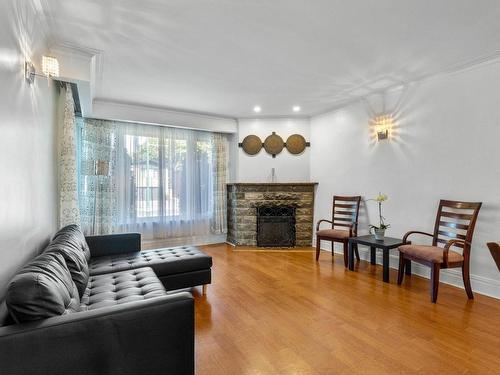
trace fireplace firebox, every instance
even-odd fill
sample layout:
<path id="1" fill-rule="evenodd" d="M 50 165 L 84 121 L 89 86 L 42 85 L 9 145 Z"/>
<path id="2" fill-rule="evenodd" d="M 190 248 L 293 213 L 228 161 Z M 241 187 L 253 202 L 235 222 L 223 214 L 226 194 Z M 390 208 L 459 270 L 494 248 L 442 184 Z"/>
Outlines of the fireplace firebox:
<path id="1" fill-rule="evenodd" d="M 296 240 L 296 230 L 295 226 L 296 222 L 295 214 L 296 206 L 288 205 L 262 205 L 257 208 L 257 246 L 262 247 L 294 247 Z"/>

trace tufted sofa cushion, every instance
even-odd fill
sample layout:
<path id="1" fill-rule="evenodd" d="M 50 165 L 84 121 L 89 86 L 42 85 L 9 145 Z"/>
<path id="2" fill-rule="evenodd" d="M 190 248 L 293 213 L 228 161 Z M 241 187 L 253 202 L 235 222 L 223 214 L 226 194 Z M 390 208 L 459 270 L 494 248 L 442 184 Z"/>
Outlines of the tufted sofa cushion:
<path id="1" fill-rule="evenodd" d="M 26 265 L 13 279 L 10 283 L 7 291 L 6 300 L 7 307 L 11 315 L 17 323 L 37 320 L 79 311 L 80 300 L 78 292 L 67 267 L 64 258 L 61 254 L 53 253 L 43 253 Z"/>
<path id="2" fill-rule="evenodd" d="M 79 228 L 75 225 L 69 225 L 57 232 L 53 239 L 44 251 L 47 253 L 60 253 L 64 258 L 68 269 L 81 297 L 87 286 L 89 275 L 87 252 L 90 253 L 84 237 Z"/>
<path id="3" fill-rule="evenodd" d="M 145 267 L 151 267 L 159 277 L 180 273 L 207 269 L 212 266 L 212 258 L 195 247 L 184 247 L 165 248 L 122 254 L 92 258 L 89 264 L 90 275 L 98 275 L 106 273 Z"/>
<path id="4" fill-rule="evenodd" d="M 88 285 L 81 300 L 80 310 L 90 310 L 117 305 L 124 303 L 143 300 L 163 296 L 167 294 L 162 284 L 151 268 L 141 268 L 137 269 L 94 276 L 90 277 Z"/>
<path id="5" fill-rule="evenodd" d="M 51 242 L 55 242 L 60 241 L 70 242 L 74 248 L 79 250 L 83 252 L 87 263 L 90 259 L 91 255 L 89 247 L 81 230 L 76 224 L 71 224 L 60 229 L 53 237 Z"/>

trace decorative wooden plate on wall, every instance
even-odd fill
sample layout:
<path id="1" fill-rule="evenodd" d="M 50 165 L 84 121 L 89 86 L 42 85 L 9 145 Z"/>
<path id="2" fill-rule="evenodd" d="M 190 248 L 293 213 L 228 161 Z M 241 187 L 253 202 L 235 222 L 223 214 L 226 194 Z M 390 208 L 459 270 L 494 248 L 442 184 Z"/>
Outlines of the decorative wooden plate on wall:
<path id="1" fill-rule="evenodd" d="M 247 135 L 243 140 L 241 144 L 241 146 L 246 153 L 250 155 L 254 155 L 258 153 L 261 149 L 263 144 L 261 140 L 258 136 L 254 135 Z"/>
<path id="2" fill-rule="evenodd" d="M 288 151 L 292 154 L 296 154 L 294 155 L 300 154 L 304 151 L 307 145 L 307 143 L 305 139 L 302 135 L 298 134 L 293 134 L 288 137 L 286 141 L 286 147 Z"/>
<path id="3" fill-rule="evenodd" d="M 274 132 L 266 138 L 264 142 L 264 149 L 270 154 L 274 157 L 282 151 L 284 147 L 284 143 L 282 138 Z"/>

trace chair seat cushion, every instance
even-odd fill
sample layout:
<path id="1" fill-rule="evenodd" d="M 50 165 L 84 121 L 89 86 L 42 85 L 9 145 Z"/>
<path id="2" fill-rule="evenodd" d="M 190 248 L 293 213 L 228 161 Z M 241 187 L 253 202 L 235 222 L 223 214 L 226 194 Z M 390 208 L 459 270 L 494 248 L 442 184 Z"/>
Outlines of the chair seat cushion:
<path id="1" fill-rule="evenodd" d="M 146 267 L 151 267 L 159 277 L 180 273 L 209 269 L 212 265 L 212 258 L 200 250 L 196 247 L 183 247 L 166 248 L 150 250 L 92 258 L 89 265 L 90 275 L 97 275 L 107 273 Z"/>
<path id="2" fill-rule="evenodd" d="M 399 247 L 399 251 L 412 257 L 415 258 L 434 263 L 443 263 L 443 253 L 444 249 L 442 247 L 423 245 L 404 245 Z M 448 262 L 460 262 L 464 260 L 463 256 L 459 253 L 450 250 L 448 254 Z"/>
<path id="3" fill-rule="evenodd" d="M 316 235 L 323 237 L 325 237 L 337 239 L 343 239 L 348 238 L 350 237 L 349 232 L 348 230 L 328 229 L 323 229 L 325 230 L 320 230 L 316 232 Z"/>
<path id="4" fill-rule="evenodd" d="M 87 287 L 81 299 L 81 303 L 80 307 L 81 311 L 91 310 L 120 304 L 163 296 L 167 294 L 161 282 L 150 267 L 136 269 L 95 276 L 91 276 Z"/>

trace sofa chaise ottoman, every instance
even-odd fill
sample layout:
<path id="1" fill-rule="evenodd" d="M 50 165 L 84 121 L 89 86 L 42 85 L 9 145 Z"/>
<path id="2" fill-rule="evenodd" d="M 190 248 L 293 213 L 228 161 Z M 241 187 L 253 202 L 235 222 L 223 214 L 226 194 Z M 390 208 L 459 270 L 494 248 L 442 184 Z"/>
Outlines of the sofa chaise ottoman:
<path id="1" fill-rule="evenodd" d="M 211 283 L 211 274 L 212 258 L 194 246 L 184 246 L 141 251 L 141 235 L 137 233 L 127 233 L 123 234 L 115 234 L 84 237 L 90 249 L 89 271 L 91 275 L 99 275 L 108 273 L 145 267 L 151 267 L 168 291 L 202 285 L 204 294 L 206 290 L 206 286 Z"/>
<path id="2" fill-rule="evenodd" d="M 140 267 L 125 269 L 110 269 L 108 273 L 89 274 L 89 263 L 93 258 L 92 251 L 101 251 L 101 256 L 112 256 L 105 249 L 115 249 L 115 244 L 109 237 L 96 243 L 105 247 L 89 247 L 78 227 L 70 225 L 60 230 L 42 253 L 32 260 L 17 273 L 8 286 L 5 301 L 9 313 L 8 317 L 0 316 L 0 373 L 5 374 L 158 374 L 194 374 L 194 303 L 192 295 L 186 292 L 168 293 L 152 267 Z M 115 237 L 117 242 L 132 243 L 124 240 L 127 235 Z M 112 242 L 112 247 L 103 246 Z M 129 238 L 138 239 L 135 234 Z"/>

